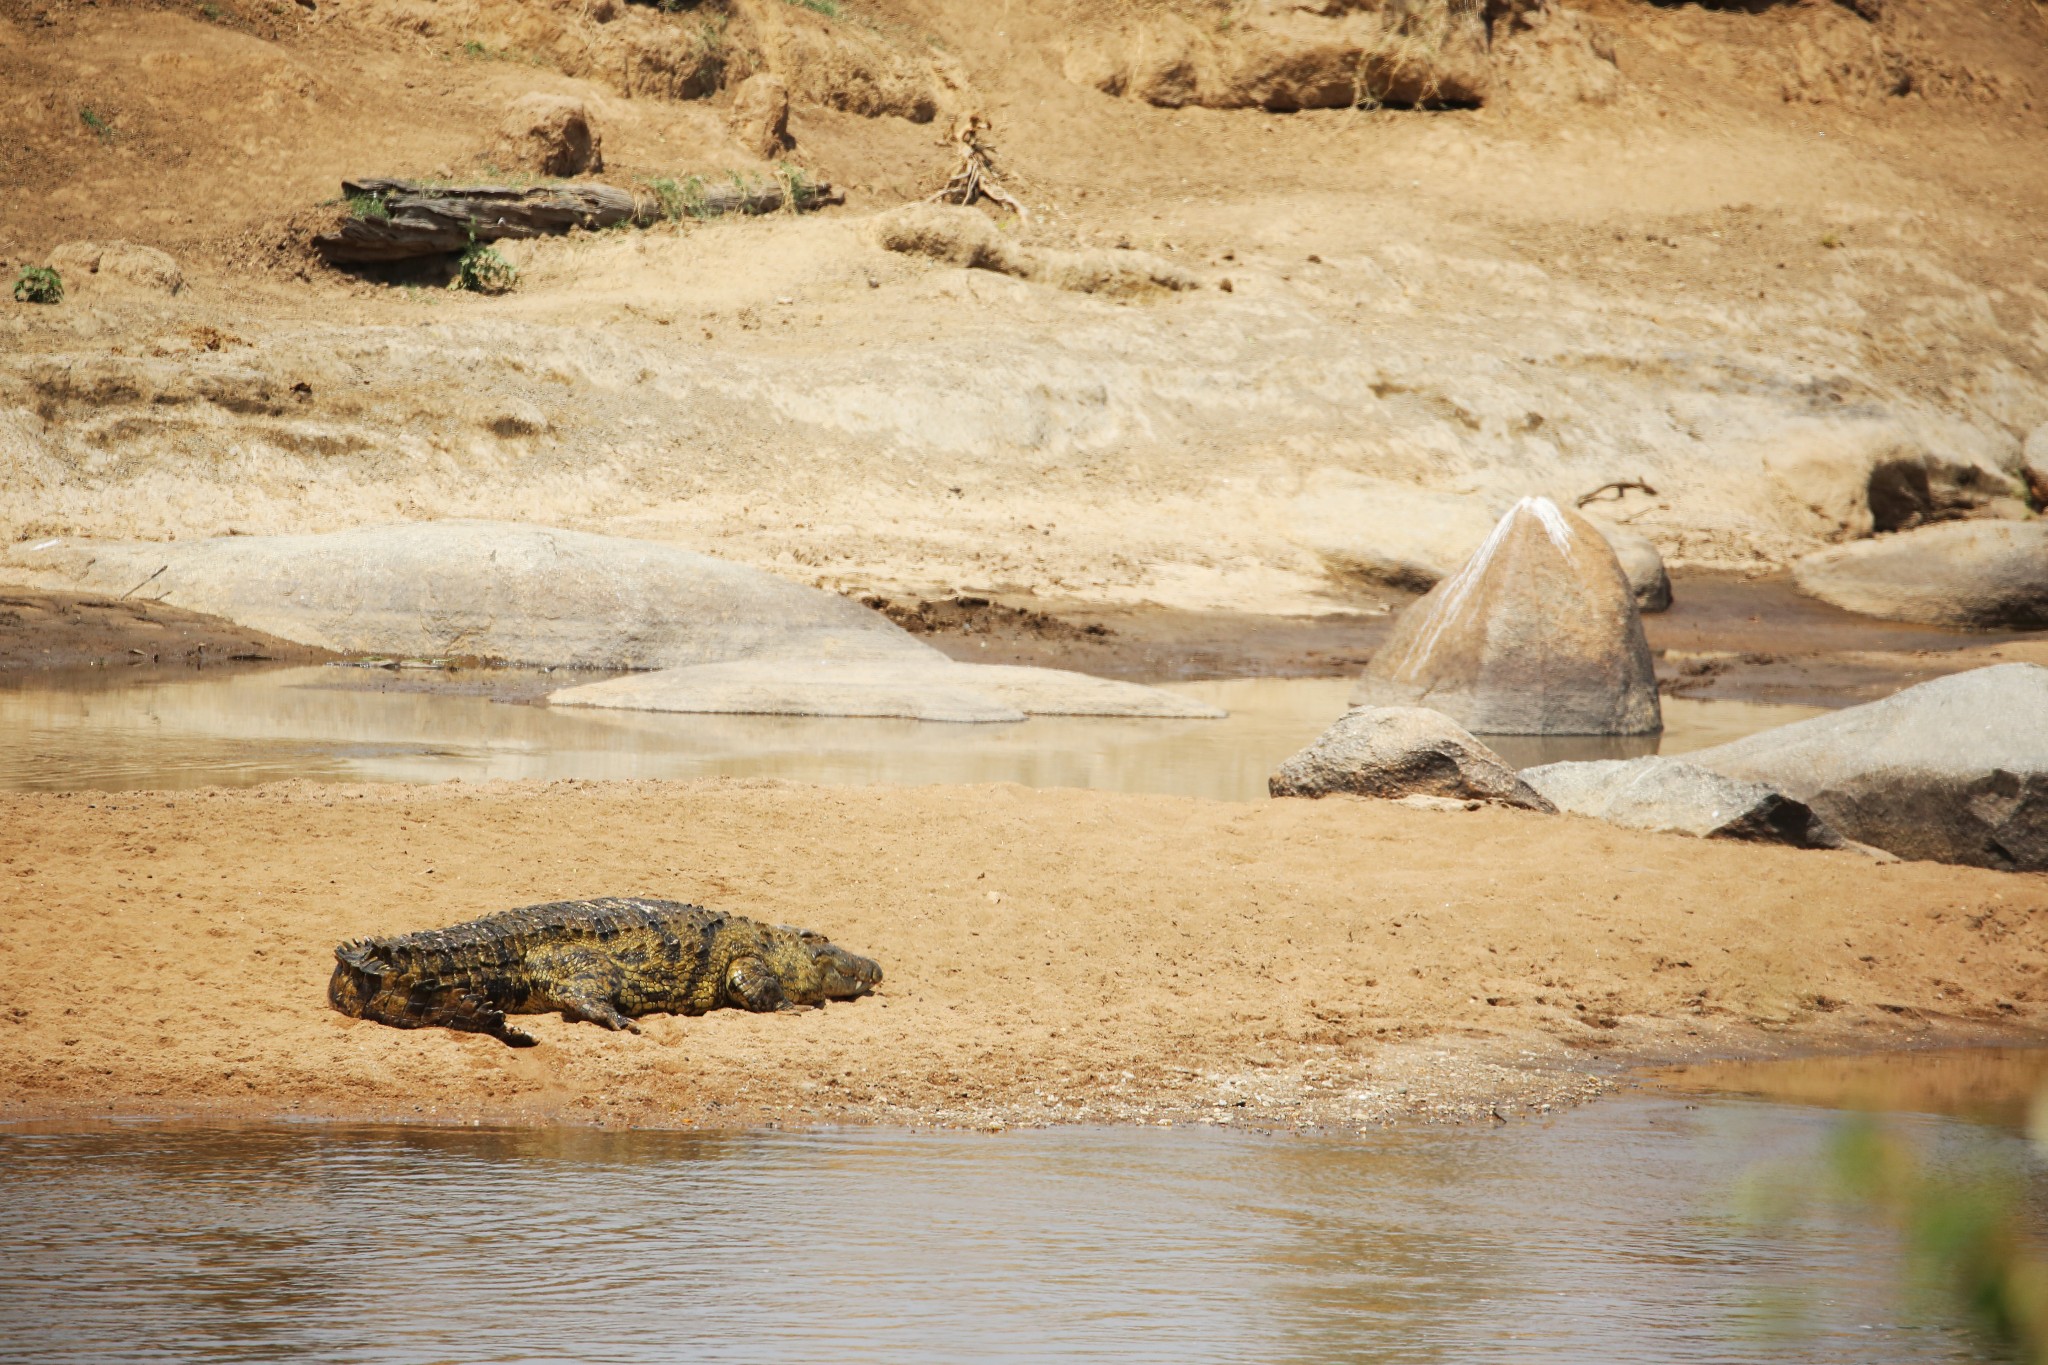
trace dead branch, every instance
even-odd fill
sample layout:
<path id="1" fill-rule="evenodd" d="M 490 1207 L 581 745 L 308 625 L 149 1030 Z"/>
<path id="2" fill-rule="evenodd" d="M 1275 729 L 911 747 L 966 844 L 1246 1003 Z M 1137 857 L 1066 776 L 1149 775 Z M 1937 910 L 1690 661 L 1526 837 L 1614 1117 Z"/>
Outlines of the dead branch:
<path id="1" fill-rule="evenodd" d="M 1612 493 L 1611 500 L 1619 501 L 1630 491 L 1640 491 L 1651 497 L 1659 496 L 1657 491 L 1645 482 L 1638 480 L 1627 480 L 1607 483 L 1575 499 L 1575 507 L 1583 508 L 1593 501 L 1602 500 L 1604 495 Z"/>
<path id="2" fill-rule="evenodd" d="M 952 136 L 960 155 L 959 163 L 943 188 L 928 197 L 928 202 L 971 205 L 983 197 L 1013 211 L 1021 221 L 1029 221 L 1030 216 L 1024 205 L 1003 188 L 995 170 L 995 149 L 984 137 L 991 127 L 987 119 L 977 112 L 968 112 L 956 120 Z"/>

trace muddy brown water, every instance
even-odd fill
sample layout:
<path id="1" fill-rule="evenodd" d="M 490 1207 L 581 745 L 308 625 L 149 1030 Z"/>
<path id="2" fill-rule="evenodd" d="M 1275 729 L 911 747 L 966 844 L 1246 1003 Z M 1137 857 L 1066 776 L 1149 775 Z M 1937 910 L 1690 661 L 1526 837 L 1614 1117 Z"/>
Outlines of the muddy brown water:
<path id="1" fill-rule="evenodd" d="M 341 1362 L 1114 1360 L 1129 1361 L 1946 1362 L 1997 1359 L 1942 1303 L 1907 1292 L 1902 1247 L 1880 1222 L 1820 1206 L 1760 1217 L 1744 1194 L 1759 1180 L 1819 1171 L 1853 1086 L 1816 1094 L 1811 1064 L 1750 1066 L 1729 1092 L 1700 1068 L 1547 1120 L 1472 1128 L 1391 1130 L 1354 1138 L 1270 1136 L 1205 1129 L 1048 1129 L 976 1134 L 863 1130 L 704 1132 L 295 1125 L 214 1128 L 158 1123 L 0 1127 L 0 1202 L 10 1221 L 0 1293 L 0 1360 L 50 1362 L 309 1360 Z M 2001 1052 L 1863 1063 L 1921 1077 L 1889 1121 L 1936 1166 L 1998 1162 L 2024 1171 L 2029 1226 L 2048 1229 L 2048 1176 L 2029 1142 L 2002 1111 L 1966 1119 L 1973 1093 L 2030 1091 L 2047 1069 L 2042 1053 Z"/>
<path id="2" fill-rule="evenodd" d="M 771 777 L 832 784 L 1004 782 L 1182 794 L 1229 800 L 1263 800 L 1271 770 L 1345 711 L 1352 682 L 1344 678 L 1235 679 L 1170 685 L 1230 711 L 1222 722 L 1040 717 L 1012 725 L 953 725 L 900 720 L 683 715 L 512 705 L 451 691 L 373 691 L 354 686 L 364 669 L 311 667 L 151 677 L 26 675 L 0 682 L 0 790 L 171 789 L 284 780 L 431 782 L 453 779 Z M 1817 713 L 1815 708 L 1675 699 L 1667 703 L 1664 735 L 1621 739 L 1494 737 L 1489 741 L 1518 766 L 1553 760 L 1683 752 Z M 499 677 L 492 686 L 516 691 L 518 680 Z"/>

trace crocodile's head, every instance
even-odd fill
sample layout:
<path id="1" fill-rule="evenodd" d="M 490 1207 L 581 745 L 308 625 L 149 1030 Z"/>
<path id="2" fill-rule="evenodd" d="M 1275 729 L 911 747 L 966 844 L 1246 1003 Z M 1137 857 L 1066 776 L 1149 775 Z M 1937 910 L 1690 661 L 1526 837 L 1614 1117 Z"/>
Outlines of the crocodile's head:
<path id="1" fill-rule="evenodd" d="M 828 1000 L 857 998 L 871 993 L 882 978 L 882 968 L 874 961 L 837 947 L 823 935 L 812 931 L 783 928 L 774 936 L 776 940 L 769 954 L 769 964 L 781 981 L 786 998 L 795 1004 L 821 1004 Z"/>

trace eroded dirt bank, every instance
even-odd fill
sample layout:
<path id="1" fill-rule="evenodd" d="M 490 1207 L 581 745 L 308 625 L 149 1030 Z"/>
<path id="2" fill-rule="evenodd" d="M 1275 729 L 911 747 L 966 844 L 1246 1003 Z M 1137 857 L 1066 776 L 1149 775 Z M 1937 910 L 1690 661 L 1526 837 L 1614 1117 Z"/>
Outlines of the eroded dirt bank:
<path id="1" fill-rule="evenodd" d="M 1624 1060 L 2039 1035 L 2047 878 L 1687 840 L 1501 810 L 1450 814 L 1344 799 L 1259 806 L 1020 787 L 857 789 L 712 782 L 348 788 L 285 785 L 238 792 L 0 797 L 0 1113 L 13 1117 L 127 1113 L 746 1124 L 881 1121 L 962 1125 L 1169 1120 L 1340 1127 L 1518 1114 L 1593 1094 Z M 436 1030 L 405 1032 L 341 1018 L 323 1002 L 333 943 L 351 936 L 409 931 L 544 898 L 628 892 L 676 896 L 823 930 L 886 965 L 879 996 L 809 1014 L 649 1019 L 640 1038 L 538 1017 L 530 1051 Z"/>
<path id="2" fill-rule="evenodd" d="M 1225 3 L 1007 4 L 1000 25 L 965 0 L 861 0 L 835 19 L 794 4 L 465 5 L 39 4 L 0 2 L 0 105 L 20 135 L 0 151 L 0 172 L 27 191 L 0 200 L 0 265 L 9 275 L 82 238 L 128 240 L 175 256 L 181 289 L 137 292 L 76 270 L 60 305 L 0 305 L 0 546 L 59 536 L 185 538 L 489 515 L 670 541 L 832 588 L 926 595 L 1028 591 L 1097 603 L 1267 614 L 1373 610 L 1387 601 L 1359 515 L 1391 495 L 1438 494 L 1497 512 L 1525 493 L 1573 499 L 1653 540 L 1674 566 L 1764 569 L 1878 527 L 1868 488 L 1877 466 L 1918 469 L 1944 491 L 1912 514 L 2022 513 L 2021 444 L 2048 418 L 2042 299 L 2044 21 L 2037 7 L 1954 0 L 1917 6 L 1592 4 L 1560 26 L 1598 25 L 1602 81 L 1575 94 L 1500 49 L 1502 87 L 1478 109 L 1415 110 L 1154 105 L 1113 69 L 1161 22 L 1229 29 L 1250 10 Z M 333 214 L 342 176 L 503 177 L 491 149 L 508 103 L 536 93 L 586 100 L 602 125 L 608 184 L 768 171 L 732 133 L 733 87 L 757 56 L 790 81 L 789 159 L 847 191 L 846 206 L 803 218 L 693 223 L 509 245 L 519 287 L 497 298 L 325 268 L 305 254 L 306 215 Z M 876 218 L 939 188 L 958 155 L 945 130 L 969 108 L 993 119 L 1004 171 L 1033 218 L 981 229 L 1026 252 L 1142 253 L 1198 286 L 1125 299 L 885 248 Z M 731 66 L 694 66 L 729 15 Z"/>

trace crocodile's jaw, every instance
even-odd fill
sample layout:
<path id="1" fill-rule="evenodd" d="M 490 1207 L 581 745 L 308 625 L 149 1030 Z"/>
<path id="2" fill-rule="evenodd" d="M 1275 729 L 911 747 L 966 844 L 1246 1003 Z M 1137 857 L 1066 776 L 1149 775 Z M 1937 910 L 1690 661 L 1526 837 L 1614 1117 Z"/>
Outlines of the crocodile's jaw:
<path id="1" fill-rule="evenodd" d="M 872 960 L 848 952 L 831 944 L 814 950 L 814 965 L 818 971 L 820 994 L 827 999 L 852 999 L 870 994 L 882 980 L 881 966 Z"/>

